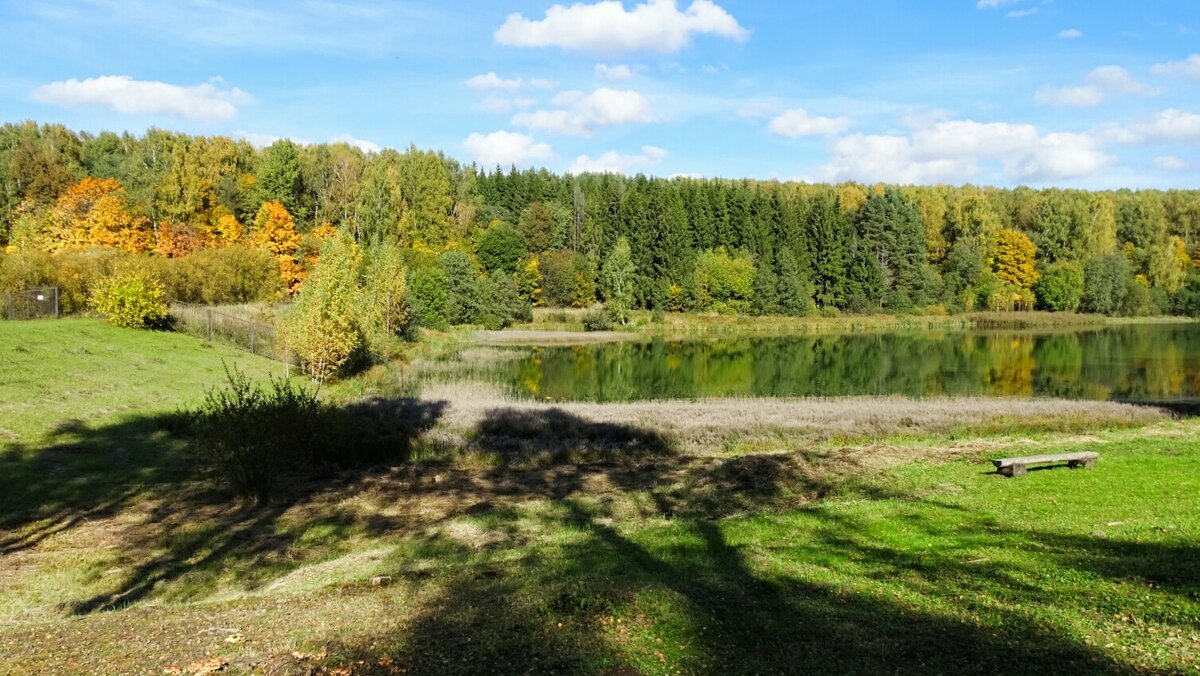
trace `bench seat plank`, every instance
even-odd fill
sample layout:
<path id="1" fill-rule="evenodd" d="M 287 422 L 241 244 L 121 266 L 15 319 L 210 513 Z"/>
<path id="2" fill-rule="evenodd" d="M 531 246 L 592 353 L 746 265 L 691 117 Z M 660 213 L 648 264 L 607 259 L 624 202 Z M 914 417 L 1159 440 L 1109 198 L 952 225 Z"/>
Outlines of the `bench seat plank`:
<path id="1" fill-rule="evenodd" d="M 1074 452 L 1068 453 L 1030 456 L 998 459 L 992 461 L 997 468 L 1001 468 L 1015 464 L 1026 464 L 1024 465 L 1058 462 L 1080 461 L 1087 460 L 1094 460 L 1098 458 L 1098 453 L 1094 452 Z"/>

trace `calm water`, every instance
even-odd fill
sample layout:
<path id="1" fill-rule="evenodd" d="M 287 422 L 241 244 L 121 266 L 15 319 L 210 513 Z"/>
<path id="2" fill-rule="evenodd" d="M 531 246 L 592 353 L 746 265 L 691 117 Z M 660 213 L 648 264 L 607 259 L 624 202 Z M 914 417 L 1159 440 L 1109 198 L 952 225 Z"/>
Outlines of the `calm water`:
<path id="1" fill-rule="evenodd" d="M 520 394 L 550 400 L 618 401 L 639 399 L 735 396 L 942 395 L 981 395 L 1149 401 L 1185 401 L 1200 397 L 1200 324 L 1127 326 L 1080 331 L 1028 332 L 932 332 L 774 338 L 747 338 L 676 342 L 665 341 L 531 349 L 521 359 L 501 367 L 498 377 Z"/>

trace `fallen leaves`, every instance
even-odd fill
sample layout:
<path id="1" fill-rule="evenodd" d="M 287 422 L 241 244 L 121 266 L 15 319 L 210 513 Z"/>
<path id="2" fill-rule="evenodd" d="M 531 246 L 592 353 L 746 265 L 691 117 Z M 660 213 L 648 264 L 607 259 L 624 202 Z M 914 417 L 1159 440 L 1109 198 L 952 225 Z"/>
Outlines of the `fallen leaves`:
<path id="1" fill-rule="evenodd" d="M 192 676 L 203 676 L 224 670 L 228 665 L 227 661 L 219 657 L 213 657 L 205 660 L 198 661 L 181 668 L 177 665 L 172 665 L 163 669 L 163 673 L 168 674 L 188 674 Z"/>

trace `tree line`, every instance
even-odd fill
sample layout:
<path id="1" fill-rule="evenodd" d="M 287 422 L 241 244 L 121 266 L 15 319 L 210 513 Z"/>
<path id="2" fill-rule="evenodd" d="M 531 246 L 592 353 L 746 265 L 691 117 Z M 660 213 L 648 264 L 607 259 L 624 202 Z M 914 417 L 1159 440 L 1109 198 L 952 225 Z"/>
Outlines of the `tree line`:
<path id="1" fill-rule="evenodd" d="M 1128 315 L 1200 312 L 1200 191 L 1098 191 L 962 186 L 816 185 L 793 182 L 624 176 L 608 174 L 559 175 L 546 171 L 466 166 L 441 153 L 411 148 L 368 153 L 345 144 L 298 145 L 284 139 L 262 149 L 232 138 L 195 136 L 154 129 L 142 135 L 76 133 L 64 127 L 27 122 L 0 126 L 0 242 L 8 258 L 42 256 L 42 267 L 62 269 L 83 249 L 122 251 L 157 259 L 171 277 L 171 295 L 222 303 L 299 293 L 328 242 L 343 236 L 366 253 L 387 246 L 399 250 L 413 316 L 425 324 L 504 322 L 524 315 L 520 304 L 587 307 L 604 300 L 618 320 L 631 309 L 771 314 L 910 312 L 1034 309 Z M 11 286 L 37 277 L 27 259 L 19 275 L 12 260 L 0 265 L 0 283 Z"/>

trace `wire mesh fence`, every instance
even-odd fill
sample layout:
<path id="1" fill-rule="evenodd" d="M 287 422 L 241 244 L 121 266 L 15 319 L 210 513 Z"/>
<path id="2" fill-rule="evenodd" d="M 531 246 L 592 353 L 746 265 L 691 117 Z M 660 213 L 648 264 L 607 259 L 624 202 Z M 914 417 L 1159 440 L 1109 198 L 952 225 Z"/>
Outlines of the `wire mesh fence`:
<path id="1" fill-rule="evenodd" d="M 209 341 L 226 343 L 258 355 L 264 356 L 293 365 L 299 365 L 299 361 L 286 347 L 273 324 L 238 317 L 219 311 L 211 307 L 181 302 L 172 302 L 169 309 L 174 322 L 174 328 L 178 331 L 199 337 Z"/>
<path id="2" fill-rule="evenodd" d="M 3 294 L 4 305 L 0 310 L 4 319 L 11 320 L 24 320 L 48 318 L 56 318 L 60 317 L 59 289 L 55 287 L 40 287 Z"/>

